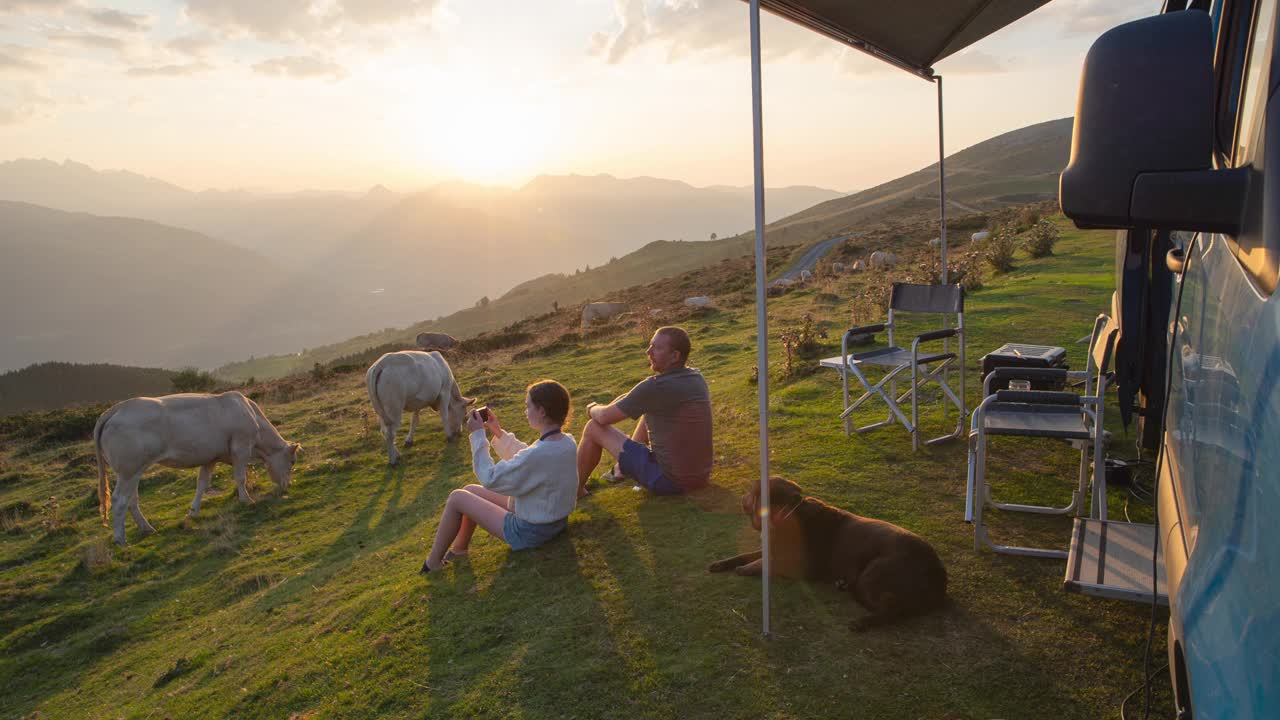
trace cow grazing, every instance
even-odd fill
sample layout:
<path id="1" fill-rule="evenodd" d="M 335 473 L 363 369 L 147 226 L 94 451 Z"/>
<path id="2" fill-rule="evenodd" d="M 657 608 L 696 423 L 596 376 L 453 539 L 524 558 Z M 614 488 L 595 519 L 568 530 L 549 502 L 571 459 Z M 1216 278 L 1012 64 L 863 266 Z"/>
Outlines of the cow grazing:
<path id="1" fill-rule="evenodd" d="M 443 333 L 423 332 L 416 335 L 416 343 L 419 348 L 425 351 L 452 349 L 458 345 L 458 340 L 449 334 Z"/>
<path id="2" fill-rule="evenodd" d="M 130 512 L 139 528 L 145 533 L 155 532 L 140 511 L 138 496 L 141 474 L 154 463 L 174 468 L 199 467 L 196 492 L 189 514 L 196 515 L 216 463 L 232 464 L 240 501 L 253 502 L 246 487 L 247 466 L 254 457 L 263 461 L 273 481 L 282 490 L 288 487 L 300 444 L 285 441 L 255 402 L 234 391 L 215 395 L 191 394 L 133 398 L 114 405 L 99 417 L 93 435 L 98 466 L 100 513 L 105 524 L 109 505 L 114 539 L 120 546 L 125 544 L 125 511 Z M 114 497 L 108 486 L 106 472 L 109 466 L 117 475 Z"/>
<path id="3" fill-rule="evenodd" d="M 846 270 L 844 263 L 836 262 L 832 264 L 832 272 L 839 274 L 844 273 Z"/>
<path id="4" fill-rule="evenodd" d="M 395 438 L 405 410 L 413 412 L 408 435 L 403 446 L 408 447 L 412 444 L 421 409 L 430 407 L 440 414 L 446 436 L 450 441 L 457 436 L 466 418 L 467 408 L 475 400 L 463 397 L 447 362 L 439 352 L 402 351 L 384 354 L 367 370 L 366 379 L 370 400 L 378 417 L 384 437 L 390 465 L 397 465 L 400 455 L 395 446 Z"/>
<path id="5" fill-rule="evenodd" d="M 810 283 L 813 281 L 814 277 L 813 273 L 808 270 L 802 270 L 800 274 L 800 281 L 803 283 Z"/>
<path id="6" fill-rule="evenodd" d="M 882 251 L 875 251 L 870 256 L 868 264 L 868 268 L 881 270 L 895 267 L 898 263 L 898 257 L 895 253 Z"/>
<path id="7" fill-rule="evenodd" d="M 581 321 L 584 328 L 588 327 L 598 320 L 608 320 L 628 310 L 628 305 L 625 303 L 612 303 L 596 302 L 586 304 L 583 309 Z"/>

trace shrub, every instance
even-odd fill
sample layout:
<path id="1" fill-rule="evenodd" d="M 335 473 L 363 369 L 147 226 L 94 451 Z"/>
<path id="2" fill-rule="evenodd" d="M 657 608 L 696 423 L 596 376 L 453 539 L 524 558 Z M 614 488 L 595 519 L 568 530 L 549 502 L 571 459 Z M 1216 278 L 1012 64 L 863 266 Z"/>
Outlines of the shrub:
<path id="1" fill-rule="evenodd" d="M 1013 269 L 1013 258 L 1016 246 L 1016 242 L 1013 234 L 1005 225 L 992 230 L 983 248 L 986 261 L 993 267 L 997 274 L 1005 273 Z"/>
<path id="2" fill-rule="evenodd" d="M 185 368 L 173 374 L 172 381 L 173 390 L 177 393 L 196 392 L 207 392 L 215 387 L 217 380 L 210 373 L 193 368 Z"/>
<path id="3" fill-rule="evenodd" d="M 91 437 L 99 415 L 106 409 L 107 405 L 93 405 L 54 411 L 25 413 L 0 419 L 0 433 L 24 439 L 34 439 L 43 444 L 49 444 L 85 440 Z"/>
<path id="4" fill-rule="evenodd" d="M 890 298 L 891 280 L 887 272 L 882 271 L 869 274 L 869 281 L 854 297 L 851 309 L 851 325 L 858 326 L 874 323 L 883 320 L 886 316 Z"/>
<path id="5" fill-rule="evenodd" d="M 1027 206 L 1019 210 L 1016 216 L 1016 228 L 1019 233 L 1035 226 L 1040 220 L 1041 216 L 1039 210 L 1034 206 Z"/>
<path id="6" fill-rule="evenodd" d="M 780 335 L 786 355 L 784 370 L 784 375 L 791 376 L 795 370 L 794 361 L 795 357 L 807 357 L 812 355 L 820 348 L 819 339 L 827 339 L 827 334 L 825 330 L 815 330 L 812 315 L 807 312 L 803 317 L 800 325 L 782 331 Z"/>
<path id="7" fill-rule="evenodd" d="M 1041 219 L 1032 227 L 1025 240 L 1026 249 L 1032 258 L 1041 258 L 1053 255 L 1053 248 L 1059 238 L 1059 231 L 1056 225 L 1050 221 Z"/>

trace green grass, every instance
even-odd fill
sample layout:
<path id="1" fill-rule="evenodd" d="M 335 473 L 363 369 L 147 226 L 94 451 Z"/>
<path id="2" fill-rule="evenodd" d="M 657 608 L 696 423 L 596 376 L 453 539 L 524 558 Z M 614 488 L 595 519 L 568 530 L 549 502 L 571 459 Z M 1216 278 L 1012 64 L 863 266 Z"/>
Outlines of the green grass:
<path id="1" fill-rule="evenodd" d="M 759 544 L 738 510 L 737 497 L 757 476 L 754 310 L 749 306 L 714 312 L 686 323 L 695 339 L 695 362 L 709 378 L 716 415 L 716 466 L 712 489 L 691 498 L 652 498 L 619 484 L 598 489 L 574 511 L 566 535 L 537 550 L 516 553 L 480 532 L 470 558 L 424 580 L 416 574 L 446 495 L 472 479 L 464 443 L 445 444 L 432 414 L 398 468 L 388 470 L 359 372 L 339 375 L 293 401 L 265 406 L 285 437 L 306 446 L 288 495 L 276 495 L 260 470 L 254 506 L 239 505 L 226 467 L 197 519 L 184 521 L 196 471 L 157 470 L 143 480 L 142 508 L 159 532 L 142 538 L 130 522 L 128 548 L 113 549 L 97 519 L 93 457 L 89 443 L 44 444 L 8 437 L 0 447 L 0 717 L 335 717 L 1092 718 L 1115 715 L 1121 699 L 1140 683 L 1149 609 L 1061 592 L 1062 563 L 973 552 L 970 528 L 962 522 L 965 450 L 961 442 L 913 453 L 900 428 L 846 439 L 837 422 L 839 383 L 833 372 L 780 379 L 779 329 L 809 311 L 836 336 L 848 319 L 847 303 L 821 302 L 813 289 L 771 300 L 771 468 L 836 506 L 904 525 L 932 540 L 949 569 L 951 608 L 935 615 L 861 635 L 847 628 L 862 610 L 834 588 L 781 580 L 773 583 L 771 639 L 760 637 L 761 591 L 757 580 L 705 573 L 706 563 Z M 1092 316 L 1109 306 L 1111 235 L 1065 229 L 1055 257 L 1028 260 L 969 299 L 969 400 L 977 400 L 976 368 L 983 353 L 1009 340 L 1061 344 L 1080 368 Z M 567 384 L 579 409 L 589 400 L 606 401 L 646 375 L 642 337 L 602 339 L 523 363 L 494 360 L 455 368 L 465 392 L 476 392 L 514 428 L 527 382 L 546 375 Z M 1011 500 L 1045 489 L 1065 493 L 1075 456 L 1056 444 L 996 443 L 990 473 Z M 1068 521 L 994 514 L 992 531 L 1002 538 L 1066 546 Z M 845 298 L 859 279 L 846 277 L 830 289 Z M 1155 655 L 1164 653 L 1160 624 Z"/>

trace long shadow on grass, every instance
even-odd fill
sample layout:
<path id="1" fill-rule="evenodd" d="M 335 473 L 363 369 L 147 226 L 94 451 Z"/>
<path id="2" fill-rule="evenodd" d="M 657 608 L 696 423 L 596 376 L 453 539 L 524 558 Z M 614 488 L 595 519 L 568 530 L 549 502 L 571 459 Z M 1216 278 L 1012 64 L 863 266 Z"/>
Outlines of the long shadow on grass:
<path id="1" fill-rule="evenodd" d="M 635 683 L 630 667 L 632 645 L 616 633 L 617 619 L 606 599 L 612 579 L 601 558 L 601 544 L 618 538 L 602 537 L 603 525 L 582 512 L 575 513 L 565 534 L 541 547 L 516 553 L 493 545 L 497 541 L 477 539 L 471 560 L 459 561 L 441 573 L 429 576 L 429 659 L 426 683 L 431 689 L 428 717 L 508 717 L 524 714 L 531 717 L 599 716 L 614 711 L 626 716 Z M 498 554 L 497 567 L 489 566 L 494 554 Z"/>
<path id="2" fill-rule="evenodd" d="M 257 610 L 263 610 L 296 600 L 313 586 L 322 586 L 351 565 L 358 556 L 366 556 L 402 540 L 416 524 L 430 517 L 436 517 L 445 497 L 459 485 L 454 480 L 463 477 L 460 461 L 465 455 L 460 442 L 448 443 L 438 456 L 429 456 L 430 466 L 404 464 L 384 469 L 381 480 L 354 516 L 350 524 L 325 548 L 318 552 L 314 562 L 295 571 L 300 582 L 281 583 L 258 596 L 253 606 Z M 406 504 L 400 505 L 406 478 L 411 473 L 423 473 L 416 495 Z M 383 502 L 384 495 L 387 499 L 379 521 L 375 525 L 374 518 Z M 423 512 L 422 516 L 410 517 L 408 522 L 400 521 L 412 512 Z"/>
<path id="3" fill-rule="evenodd" d="M 147 620 L 156 613 L 166 613 L 165 628 L 183 621 L 172 615 L 180 610 L 187 618 L 215 608 L 228 592 L 239 593 L 237 586 L 227 588 L 222 573 L 237 555 L 238 548 L 251 541 L 267 513 L 264 505 L 225 508 L 219 517 L 230 516 L 230 530 L 218 538 L 184 524 L 144 538 L 136 538 L 131 546 L 114 552 L 128 564 L 91 575 L 73 554 L 66 558 L 70 566 L 61 579 L 47 590 L 27 595 L 6 612 L 6 618 L 21 628 L 6 637 L 0 647 L 0 675 L 27 679 L 21 686 L 5 684 L 0 693 L 23 693 L 22 697 L 0 697 L 0 704 L 24 716 L 50 696 L 78 686 L 94 669 L 131 645 L 150 638 L 156 631 L 156 625 Z M 175 605 L 174 600 L 181 594 L 197 601 Z"/>

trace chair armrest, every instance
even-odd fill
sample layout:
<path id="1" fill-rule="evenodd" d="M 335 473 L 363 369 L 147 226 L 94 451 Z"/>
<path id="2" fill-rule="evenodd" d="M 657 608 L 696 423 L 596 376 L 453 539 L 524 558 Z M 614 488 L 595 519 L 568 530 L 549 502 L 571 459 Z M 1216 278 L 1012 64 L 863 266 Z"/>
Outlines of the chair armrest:
<path id="1" fill-rule="evenodd" d="M 924 333 L 916 337 L 915 344 L 956 336 L 960 332 L 958 328 L 946 328 Z"/>
<path id="2" fill-rule="evenodd" d="M 995 394 L 996 402 L 1047 405 L 1078 406 L 1084 401 L 1082 396 L 1072 392 L 1040 391 L 998 390 Z"/>
<path id="3" fill-rule="evenodd" d="M 882 323 L 877 324 L 855 327 L 848 330 L 845 334 L 846 338 L 855 335 L 872 333 L 885 331 L 886 327 L 886 324 Z"/>

